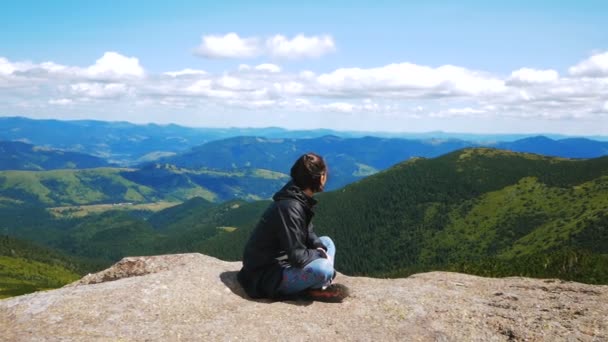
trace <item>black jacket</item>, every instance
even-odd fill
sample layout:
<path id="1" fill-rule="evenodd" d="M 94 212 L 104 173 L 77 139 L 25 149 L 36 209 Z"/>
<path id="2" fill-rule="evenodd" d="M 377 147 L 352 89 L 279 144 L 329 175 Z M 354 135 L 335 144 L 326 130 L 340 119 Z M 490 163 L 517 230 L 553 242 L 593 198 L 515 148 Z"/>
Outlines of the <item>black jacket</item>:
<path id="1" fill-rule="evenodd" d="M 283 268 L 290 266 L 301 267 L 316 259 L 323 257 L 317 248 L 327 249 L 313 231 L 311 220 L 314 215 L 312 210 L 317 201 L 308 196 L 297 186 L 293 182 L 289 182 L 272 197 L 274 201 L 267 209 L 254 229 L 245 247 L 243 258 L 243 266 L 238 275 L 238 280 L 248 295 L 253 298 L 274 298 L 279 296 L 277 289 L 281 282 Z"/>

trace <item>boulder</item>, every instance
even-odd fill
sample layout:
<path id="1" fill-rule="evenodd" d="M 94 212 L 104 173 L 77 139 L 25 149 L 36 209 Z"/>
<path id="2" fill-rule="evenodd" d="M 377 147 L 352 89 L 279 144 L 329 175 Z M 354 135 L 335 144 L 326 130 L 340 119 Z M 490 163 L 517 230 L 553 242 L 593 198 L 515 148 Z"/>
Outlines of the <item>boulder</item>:
<path id="1" fill-rule="evenodd" d="M 550 279 L 542 280 L 516 277 L 495 279 L 447 272 L 434 272 L 418 274 L 402 279 L 379 279 L 339 275 L 335 280 L 351 288 L 351 296 L 340 304 L 304 301 L 286 301 L 254 300 L 246 296 L 235 280 L 241 262 L 225 262 L 199 253 L 125 258 L 110 268 L 59 289 L 0 300 L 0 341 L 235 341 L 244 340 L 335 341 L 354 340 L 372 341 L 524 341 L 531 340 L 608 341 L 608 286 L 589 285 Z"/>

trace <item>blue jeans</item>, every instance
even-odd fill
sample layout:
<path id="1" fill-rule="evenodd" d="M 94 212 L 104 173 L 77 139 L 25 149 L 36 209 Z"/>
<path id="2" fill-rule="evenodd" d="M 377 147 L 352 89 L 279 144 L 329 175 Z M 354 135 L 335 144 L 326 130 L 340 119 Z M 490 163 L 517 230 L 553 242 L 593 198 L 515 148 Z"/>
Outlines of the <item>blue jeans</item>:
<path id="1" fill-rule="evenodd" d="M 302 268 L 290 267 L 283 269 L 283 275 L 281 283 L 279 287 L 279 292 L 286 295 L 293 294 L 309 288 L 321 288 L 330 284 L 335 274 L 334 264 L 336 249 L 332 240 L 326 236 L 322 236 L 320 239 L 327 249 L 327 253 L 331 258 L 331 260 L 324 258 L 314 260 Z"/>

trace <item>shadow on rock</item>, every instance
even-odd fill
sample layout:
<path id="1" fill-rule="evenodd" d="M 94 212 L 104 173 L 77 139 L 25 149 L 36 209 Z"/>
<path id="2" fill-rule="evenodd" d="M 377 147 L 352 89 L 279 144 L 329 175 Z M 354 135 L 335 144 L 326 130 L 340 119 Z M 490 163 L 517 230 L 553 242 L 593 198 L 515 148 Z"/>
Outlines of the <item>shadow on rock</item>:
<path id="1" fill-rule="evenodd" d="M 279 300 L 261 299 L 254 299 L 248 296 L 237 280 L 238 271 L 228 271 L 220 274 L 220 280 L 235 294 L 239 296 L 244 299 L 255 302 L 261 303 L 265 303 L 270 304 L 279 301 L 293 305 L 304 306 L 312 305 L 312 301 L 300 298 L 294 297 L 287 297 L 283 299 Z"/>

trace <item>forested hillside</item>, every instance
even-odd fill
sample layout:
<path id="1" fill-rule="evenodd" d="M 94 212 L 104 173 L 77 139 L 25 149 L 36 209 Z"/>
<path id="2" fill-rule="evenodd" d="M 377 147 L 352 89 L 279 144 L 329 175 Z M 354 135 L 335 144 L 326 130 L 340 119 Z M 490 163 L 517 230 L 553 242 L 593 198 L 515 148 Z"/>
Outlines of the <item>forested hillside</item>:
<path id="1" fill-rule="evenodd" d="M 608 206 L 608 157 L 586 160 L 568 160 L 489 149 L 467 149 L 433 159 L 420 159 L 409 161 L 339 190 L 320 195 L 315 224 L 318 233 L 333 236 L 339 248 L 337 268 L 349 274 L 385 276 L 405 276 L 415 272 L 437 269 L 456 270 L 493 276 L 520 275 L 543 277 L 557 277 L 595 283 L 608 283 L 607 251 L 608 241 L 606 210 Z M 240 258 L 243 243 L 252 225 L 234 225 L 236 229 L 230 233 L 219 233 L 213 237 L 213 245 L 200 245 L 200 251 L 233 260 Z M 242 208 L 221 219 L 227 222 L 246 213 Z M 253 215 L 261 215 L 262 205 Z M 214 247 L 226 245 L 233 248 Z"/>

